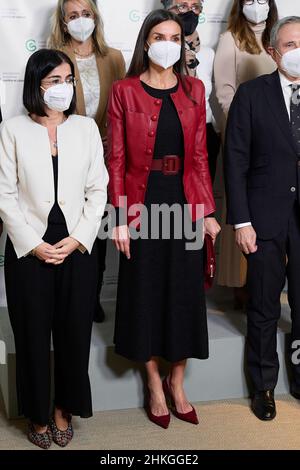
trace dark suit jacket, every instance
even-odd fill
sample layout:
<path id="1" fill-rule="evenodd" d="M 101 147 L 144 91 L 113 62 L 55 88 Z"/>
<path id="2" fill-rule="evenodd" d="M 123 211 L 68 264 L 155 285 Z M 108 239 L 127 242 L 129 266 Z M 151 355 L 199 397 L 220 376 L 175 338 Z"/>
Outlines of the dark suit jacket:
<path id="1" fill-rule="evenodd" d="M 250 221 L 260 239 L 273 239 L 287 224 L 288 218 L 298 194 L 298 171 L 300 176 L 299 157 L 294 139 L 292 135 L 291 127 L 278 72 L 277 71 L 269 75 L 265 75 L 241 85 L 237 91 L 231 106 L 228 117 L 226 134 L 224 163 L 227 206 L 227 223 L 234 225 Z"/>

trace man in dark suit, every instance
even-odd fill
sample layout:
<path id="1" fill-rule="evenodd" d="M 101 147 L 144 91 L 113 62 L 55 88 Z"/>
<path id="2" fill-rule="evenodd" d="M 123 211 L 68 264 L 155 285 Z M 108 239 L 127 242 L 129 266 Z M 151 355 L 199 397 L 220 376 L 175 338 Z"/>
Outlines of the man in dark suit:
<path id="1" fill-rule="evenodd" d="M 277 323 L 281 313 L 280 297 L 287 275 L 288 283 L 288 298 L 292 316 L 291 353 L 295 340 L 300 340 L 300 134 L 300 17 L 288 17 L 279 21 L 272 30 L 269 52 L 278 66 L 278 70 L 272 74 L 263 76 L 243 84 L 239 87 L 229 112 L 225 148 L 225 179 L 228 211 L 227 222 L 235 227 L 237 244 L 247 257 L 248 263 L 248 285 L 249 297 L 248 309 L 247 356 L 248 370 L 254 386 L 254 393 L 252 399 L 252 410 L 259 419 L 272 420 L 276 414 L 274 391 L 277 382 L 279 366 L 276 345 Z M 290 392 L 300 400 L 300 365 L 292 364 L 293 378 Z"/>

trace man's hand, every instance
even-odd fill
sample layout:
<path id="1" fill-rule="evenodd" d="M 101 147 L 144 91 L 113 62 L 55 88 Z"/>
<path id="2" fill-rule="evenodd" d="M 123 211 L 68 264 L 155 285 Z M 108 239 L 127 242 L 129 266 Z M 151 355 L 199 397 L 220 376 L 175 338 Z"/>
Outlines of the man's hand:
<path id="1" fill-rule="evenodd" d="M 257 250 L 256 237 L 257 239 L 256 233 L 254 229 L 250 224 L 249 226 L 243 227 L 236 230 L 236 242 L 241 251 L 246 254 L 255 253 Z"/>

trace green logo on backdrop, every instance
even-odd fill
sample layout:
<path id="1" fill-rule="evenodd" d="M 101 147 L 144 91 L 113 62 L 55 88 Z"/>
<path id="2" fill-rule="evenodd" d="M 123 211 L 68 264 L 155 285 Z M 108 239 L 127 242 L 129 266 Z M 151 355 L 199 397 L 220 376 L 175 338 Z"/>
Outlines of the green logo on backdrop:
<path id="1" fill-rule="evenodd" d="M 0 267 L 4 267 L 4 255 L 0 255 Z"/>
<path id="2" fill-rule="evenodd" d="M 206 18 L 205 13 L 201 13 L 199 16 L 199 24 L 202 24 L 206 22 Z"/>
<path id="3" fill-rule="evenodd" d="M 28 40 L 27 40 L 25 44 L 26 48 L 29 52 L 33 52 L 37 50 L 36 41 L 34 39 L 30 39 Z"/>

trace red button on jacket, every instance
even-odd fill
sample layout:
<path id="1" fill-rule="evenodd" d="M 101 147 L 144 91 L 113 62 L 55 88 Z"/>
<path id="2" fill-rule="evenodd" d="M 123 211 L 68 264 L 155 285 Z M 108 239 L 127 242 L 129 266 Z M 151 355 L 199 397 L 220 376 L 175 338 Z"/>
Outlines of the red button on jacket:
<path id="1" fill-rule="evenodd" d="M 141 85 L 139 77 L 131 77 L 114 83 L 111 90 L 108 107 L 108 143 L 107 162 L 110 179 L 108 188 L 110 201 L 115 207 L 125 206 L 120 201 L 120 197 L 127 196 L 127 208 L 139 202 L 141 197 L 141 184 L 147 186 L 148 172 L 145 172 L 146 167 L 150 167 L 152 162 L 155 139 L 148 140 L 148 135 L 151 130 L 151 121 L 154 117 L 158 120 L 160 111 L 152 97 L 146 93 Z M 183 180 L 185 196 L 192 209 L 191 213 L 193 222 L 197 219 L 196 204 L 204 204 L 204 215 L 208 215 L 215 211 L 215 205 L 208 163 L 206 143 L 206 127 L 205 94 L 203 82 L 190 76 L 185 78 L 190 90 L 193 101 L 186 95 L 180 82 L 173 101 L 178 113 L 183 129 L 185 147 Z M 133 218 L 128 217 L 129 224 Z M 147 153 L 151 149 L 151 155 Z"/>

